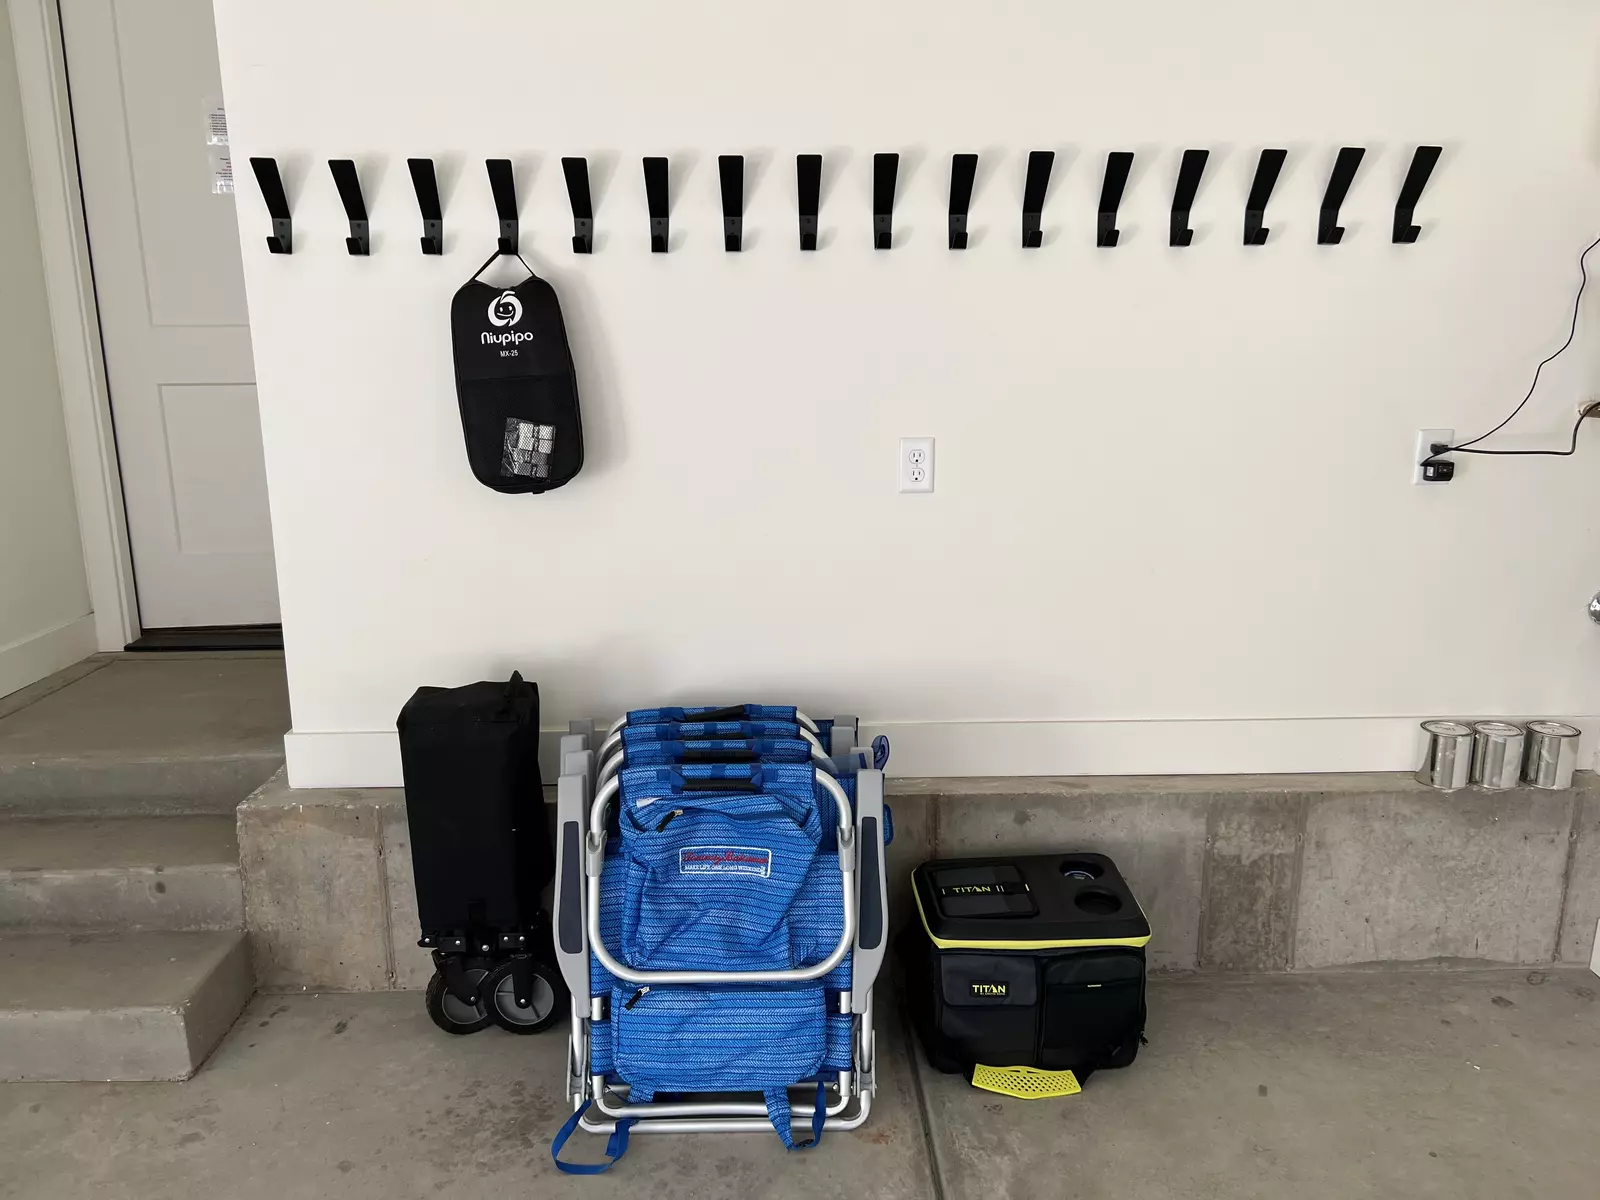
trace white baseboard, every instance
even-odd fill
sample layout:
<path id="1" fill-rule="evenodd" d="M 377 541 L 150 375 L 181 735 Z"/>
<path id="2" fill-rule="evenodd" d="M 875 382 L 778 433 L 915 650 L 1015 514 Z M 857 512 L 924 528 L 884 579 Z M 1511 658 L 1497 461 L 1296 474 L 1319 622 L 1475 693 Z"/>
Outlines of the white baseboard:
<path id="1" fill-rule="evenodd" d="M 323 732 L 304 732 L 292 730 L 284 738 L 287 779 L 290 786 L 296 788 L 398 787 L 403 785 L 397 731 Z"/>
<path id="2" fill-rule="evenodd" d="M 1281 774 L 1414 770 L 1419 760 L 1419 717 L 1210 720 L 971 722 L 862 722 L 862 741 L 884 733 L 892 743 L 891 774 L 906 777 Z M 296 787 L 401 786 L 398 740 L 394 731 L 331 732 L 291 731 L 285 738 L 289 785 Z M 1600 736 L 1600 716 L 1562 717 L 1584 731 L 1579 763 L 1590 768 Z M 545 773 L 553 780 L 556 743 L 563 730 L 541 734 L 541 759 Z"/>
<path id="3" fill-rule="evenodd" d="M 97 648 L 95 617 L 89 614 L 0 647 L 0 698 L 42 679 L 95 653 Z"/>
<path id="4" fill-rule="evenodd" d="M 1399 717 L 929 723 L 862 723 L 862 741 L 882 733 L 892 742 L 891 774 L 922 777 L 1090 775 L 1293 774 L 1416 770 L 1421 754 L 1420 717 Z M 1582 729 L 1579 763 L 1588 769 L 1600 744 L 1600 716 L 1560 717 Z"/>

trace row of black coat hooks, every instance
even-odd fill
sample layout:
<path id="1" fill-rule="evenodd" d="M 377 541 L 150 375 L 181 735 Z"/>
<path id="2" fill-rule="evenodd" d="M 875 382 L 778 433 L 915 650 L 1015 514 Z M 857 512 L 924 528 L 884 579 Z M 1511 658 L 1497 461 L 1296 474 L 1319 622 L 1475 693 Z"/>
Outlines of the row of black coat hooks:
<path id="1" fill-rule="evenodd" d="M 1345 232 L 1338 215 L 1366 151 L 1360 147 L 1340 148 L 1320 206 L 1317 242 L 1339 245 Z M 1421 233 L 1413 214 L 1443 148 L 1424 144 L 1416 149 L 1395 207 L 1392 241 L 1413 244 Z M 1283 149 L 1262 150 L 1244 211 L 1243 242 L 1247 247 L 1265 245 L 1270 231 L 1264 224 L 1266 208 L 1288 153 Z M 1190 148 L 1183 153 L 1171 208 L 1169 245 L 1184 248 L 1194 240 L 1189 218 L 1210 151 Z M 267 242 L 272 254 L 292 254 L 292 218 L 275 158 L 252 157 L 250 161 L 273 223 Z M 1119 242 L 1118 211 L 1135 156 L 1131 152 L 1115 151 L 1108 154 L 1098 210 L 1096 245 L 1114 248 Z M 422 219 L 421 251 L 432 256 L 443 253 L 443 221 L 433 159 L 407 159 Z M 370 227 L 355 163 L 348 158 L 328 162 L 349 221 L 348 252 L 353 255 L 370 254 Z M 1029 154 L 1022 210 L 1022 247 L 1041 247 L 1044 201 L 1055 156 L 1053 151 L 1034 151 Z M 583 254 L 594 252 L 594 220 L 586 158 L 565 157 L 561 160 L 574 221 L 573 252 Z M 979 156 L 966 153 L 952 156 L 948 216 L 948 245 L 953 251 L 968 247 L 967 219 Z M 744 156 L 725 155 L 718 158 L 725 251 L 736 252 L 742 249 Z M 518 207 L 510 159 L 489 159 L 486 164 L 499 222 L 498 246 L 502 254 L 519 251 Z M 817 250 L 822 157 L 803 153 L 796 158 L 800 250 Z M 669 238 L 668 159 L 645 156 L 643 165 L 652 252 L 667 253 Z M 874 155 L 873 230 L 875 249 L 891 249 L 893 211 L 899 154 L 881 153 Z"/>

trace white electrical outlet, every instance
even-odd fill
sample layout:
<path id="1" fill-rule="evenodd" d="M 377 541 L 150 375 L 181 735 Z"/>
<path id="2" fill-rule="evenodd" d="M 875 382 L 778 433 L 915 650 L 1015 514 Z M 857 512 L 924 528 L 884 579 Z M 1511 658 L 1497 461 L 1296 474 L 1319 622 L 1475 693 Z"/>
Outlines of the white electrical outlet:
<path id="1" fill-rule="evenodd" d="M 1423 429 L 1417 431 L 1412 460 L 1412 484 L 1421 484 L 1434 482 L 1423 479 L 1421 463 L 1432 454 L 1432 446 L 1439 443 L 1452 444 L 1455 436 L 1454 429 Z"/>
<path id="2" fill-rule="evenodd" d="M 930 437 L 900 438 L 898 465 L 899 491 L 903 493 L 929 493 L 934 491 L 934 439 Z"/>

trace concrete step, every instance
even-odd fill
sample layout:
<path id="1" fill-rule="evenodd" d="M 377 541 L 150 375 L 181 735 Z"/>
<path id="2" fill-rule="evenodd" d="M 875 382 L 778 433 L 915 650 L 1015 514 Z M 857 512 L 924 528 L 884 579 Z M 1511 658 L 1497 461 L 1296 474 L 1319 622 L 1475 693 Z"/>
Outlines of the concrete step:
<path id="1" fill-rule="evenodd" d="M 102 656 L 0 701 L 0 812 L 18 815 L 193 813 L 228 813 L 283 764 L 282 738 L 290 725 L 282 655 Z"/>
<path id="2" fill-rule="evenodd" d="M 244 925 L 235 820 L 229 815 L 0 820 L 0 932 L 191 930 L 236 930 Z"/>
<path id="3" fill-rule="evenodd" d="M 0 1081 L 39 1080 L 80 1081 L 178 1080 L 190 1077 L 235 1021 L 255 989 L 245 934 L 207 931 L 61 935 L 0 933 Z"/>

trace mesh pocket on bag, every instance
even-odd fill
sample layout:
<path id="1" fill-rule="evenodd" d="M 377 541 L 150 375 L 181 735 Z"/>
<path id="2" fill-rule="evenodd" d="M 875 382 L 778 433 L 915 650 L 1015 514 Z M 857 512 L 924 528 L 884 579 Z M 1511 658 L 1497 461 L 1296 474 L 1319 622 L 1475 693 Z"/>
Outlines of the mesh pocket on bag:
<path id="1" fill-rule="evenodd" d="M 821 1067 L 826 1049 L 825 994 L 820 986 L 753 988 L 708 988 L 681 986 L 642 988 L 620 983 L 611 994 L 615 1068 L 625 1081 L 663 1091 L 743 1091 L 785 1086 L 814 1076 Z"/>

